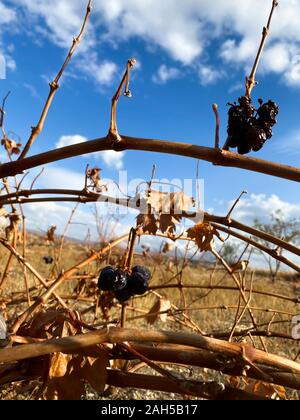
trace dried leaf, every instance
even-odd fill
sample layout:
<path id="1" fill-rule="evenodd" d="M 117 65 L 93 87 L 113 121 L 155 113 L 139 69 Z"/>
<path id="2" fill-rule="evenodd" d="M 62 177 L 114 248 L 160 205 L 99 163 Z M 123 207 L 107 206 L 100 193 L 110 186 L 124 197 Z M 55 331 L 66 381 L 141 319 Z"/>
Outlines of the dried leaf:
<path id="1" fill-rule="evenodd" d="M 38 338 L 46 338 L 49 336 L 52 338 L 60 338 L 66 336 L 72 336 L 77 334 L 81 332 L 81 329 L 76 320 L 74 313 L 65 309 L 51 309 L 37 313 L 30 323 L 23 326 L 20 331 L 23 335 Z"/>
<path id="2" fill-rule="evenodd" d="M 180 223 L 181 217 L 177 216 L 175 217 L 174 215 L 162 214 L 159 219 L 159 227 L 162 233 L 169 235 L 174 235 L 174 234 L 176 230 L 176 225 L 178 225 Z"/>
<path id="3" fill-rule="evenodd" d="M 149 205 L 153 208 L 155 212 L 165 214 L 174 214 L 181 215 L 185 211 L 187 211 L 196 204 L 193 198 L 186 196 L 183 192 L 169 193 L 165 193 L 155 190 L 150 190 L 147 201 Z"/>
<path id="4" fill-rule="evenodd" d="M 285 388 L 284 387 L 271 384 L 260 381 L 249 380 L 249 382 L 245 390 L 248 392 L 250 392 L 263 397 L 269 398 L 274 400 L 277 399 L 287 399 L 286 392 Z"/>
<path id="5" fill-rule="evenodd" d="M 72 356 L 61 353 L 57 353 L 52 356 L 51 361 L 44 397 L 47 400 L 80 400 L 80 399 L 84 392 L 84 385 L 81 379 L 78 375 L 78 369 L 74 369 L 72 363 Z"/>
<path id="6" fill-rule="evenodd" d="M 7 151 L 11 154 L 16 154 L 16 155 L 20 154 L 21 150 L 20 149 L 22 145 L 23 144 L 17 143 L 13 140 L 9 139 L 6 137 L 3 139 L 2 139 L 1 143 Z"/>
<path id="7" fill-rule="evenodd" d="M 19 224 L 21 223 L 21 221 L 20 217 L 17 213 L 13 212 L 9 214 L 8 213 L 7 217 L 9 220 L 9 224 L 5 229 L 6 239 L 11 242 L 14 232 L 17 232 Z"/>
<path id="8" fill-rule="evenodd" d="M 223 240 L 215 227 L 208 223 L 200 223 L 190 228 L 187 232 L 187 234 L 189 238 L 195 241 L 195 242 L 198 246 L 200 251 L 203 252 L 212 251 L 214 247 L 214 236 L 217 236 L 222 242 Z"/>
<path id="9" fill-rule="evenodd" d="M 149 324 L 153 324 L 158 320 L 159 320 L 164 323 L 167 321 L 168 313 L 172 307 L 170 301 L 164 298 L 159 298 L 155 303 L 148 313 L 147 320 Z"/>
<path id="10" fill-rule="evenodd" d="M 152 214 L 139 214 L 137 217 L 137 228 L 141 230 L 143 233 L 147 233 L 155 236 L 158 230 L 157 221 L 154 215 Z"/>
<path id="11" fill-rule="evenodd" d="M 90 385 L 96 392 L 101 393 L 105 390 L 105 387 L 107 379 L 107 367 L 110 367 L 109 359 L 106 352 L 102 350 L 102 356 L 96 359 L 88 357 L 84 365 L 81 370 L 81 377 L 90 384 Z"/>
<path id="12" fill-rule="evenodd" d="M 55 233 L 57 228 L 58 227 L 54 225 L 52 226 L 48 229 L 46 236 L 47 236 L 47 241 L 51 242 L 55 242 Z"/>
<path id="13" fill-rule="evenodd" d="M 108 189 L 107 185 L 103 184 L 102 183 L 101 177 L 100 174 L 102 170 L 101 169 L 96 167 L 97 168 L 93 168 L 87 171 L 87 176 L 89 180 L 90 180 L 92 185 L 91 186 L 93 189 L 100 193 L 103 193 L 108 191 Z"/>

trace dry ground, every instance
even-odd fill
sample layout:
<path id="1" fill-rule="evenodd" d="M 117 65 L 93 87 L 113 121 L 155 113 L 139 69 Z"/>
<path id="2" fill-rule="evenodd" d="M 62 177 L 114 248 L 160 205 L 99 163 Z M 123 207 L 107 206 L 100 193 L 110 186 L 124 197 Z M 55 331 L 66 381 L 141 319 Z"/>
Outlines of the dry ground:
<path id="1" fill-rule="evenodd" d="M 175 288 L 156 291 L 179 308 L 185 307 L 187 315 L 203 330 L 208 333 L 229 332 L 236 318 L 236 308 L 239 304 L 239 292 L 224 290 L 184 289 L 184 296 Z M 92 248 L 80 243 L 67 241 L 63 248 L 61 262 L 57 265 L 46 265 L 43 260 L 44 256 L 57 256 L 59 246 L 46 243 L 45 239 L 37 235 L 30 235 L 27 250 L 27 260 L 48 280 L 54 279 L 60 271 L 71 267 L 88 256 Z M 271 329 L 286 334 L 291 334 L 291 324 L 292 316 L 300 313 L 300 305 L 281 299 L 253 294 L 251 303 L 257 324 L 262 325 L 261 329 L 266 329 L 266 325 L 272 320 L 273 324 Z M 81 276 L 91 275 L 94 279 L 86 281 L 85 295 L 89 295 L 89 302 L 68 300 L 70 307 L 83 313 L 83 318 L 86 322 L 99 324 L 106 322 L 100 310 L 95 310 L 93 301 L 96 295 L 95 280 L 101 268 L 119 257 L 123 250 L 118 249 L 106 259 L 92 264 L 86 271 L 77 274 Z M 4 304 L 5 299 L 21 297 L 24 290 L 23 269 L 15 260 L 0 297 L 1 309 L 9 321 L 26 307 L 26 302 L 16 305 Z M 234 286 L 232 278 L 219 266 L 212 277 L 213 267 L 194 263 L 184 270 L 182 276 L 183 284 L 192 284 L 202 286 L 210 284 L 228 286 Z M 182 261 L 170 271 L 169 263 L 170 259 L 166 256 L 145 256 L 137 255 L 134 262 L 148 266 L 153 272 L 151 286 L 176 283 L 176 272 L 180 270 Z M 276 283 L 272 283 L 267 272 L 257 270 L 254 274 L 253 289 L 286 296 L 295 297 L 295 279 L 291 274 L 281 273 Z M 294 359 L 299 351 L 299 341 L 274 338 L 263 338 L 268 352 Z M 147 391 L 143 392 L 132 390 L 114 391 L 106 394 L 105 398 L 131 399 L 178 398 L 178 396 Z M 159 320 L 154 325 L 150 325 L 145 318 L 128 320 L 127 326 L 145 329 L 153 328 L 158 329 L 189 330 L 181 324 L 174 322 L 174 318 L 170 317 L 165 324 Z M 153 306 L 157 297 L 154 293 L 148 293 L 145 297 L 132 299 L 128 312 L 128 318 L 135 318 Z M 29 398 L 33 387 L 29 384 L 19 384 L 12 387 L 3 387 L 0 396 L 4 399 Z M 191 370 L 178 367 L 182 373 L 203 379 L 220 378 L 221 374 L 196 368 Z M 74 295 L 74 290 L 78 284 L 78 279 L 66 280 L 64 285 L 59 289 L 59 293 L 67 299 Z M 120 307 L 114 307 L 109 314 L 109 321 L 118 321 L 120 314 Z M 238 327 L 242 329 L 251 327 L 251 321 L 247 313 Z M 4 268 L 8 253 L 1 249 L 0 258 L 0 266 Z M 88 389 L 85 398 L 90 399 L 101 398 Z M 37 284 L 33 276 L 28 272 L 29 286 L 31 287 Z M 261 348 L 260 338 L 246 339 Z M 251 267 L 245 283 L 250 286 Z M 183 315 L 179 312 L 175 317 L 182 321 Z M 297 397 L 297 393 L 289 393 L 290 396 Z M 140 372 L 149 372 L 147 367 Z"/>

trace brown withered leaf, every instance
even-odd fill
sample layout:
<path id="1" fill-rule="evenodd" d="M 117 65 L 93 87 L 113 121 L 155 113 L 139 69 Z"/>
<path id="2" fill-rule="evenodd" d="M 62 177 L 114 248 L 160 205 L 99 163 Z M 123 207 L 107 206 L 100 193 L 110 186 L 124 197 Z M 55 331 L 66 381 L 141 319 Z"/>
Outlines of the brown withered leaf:
<path id="1" fill-rule="evenodd" d="M 286 390 L 284 387 L 271 384 L 263 382 L 264 381 L 257 381 L 250 379 L 249 378 L 248 383 L 248 384 L 245 389 L 248 392 L 253 393 L 260 396 L 272 399 L 273 400 L 281 399 L 286 400 L 287 398 Z"/>
<path id="2" fill-rule="evenodd" d="M 72 355 L 66 355 L 62 353 L 55 353 L 51 358 L 50 368 L 47 381 L 45 385 L 44 399 L 49 400 L 79 400 L 85 391 L 84 384 L 79 374 L 80 370 L 78 369 L 74 369 L 74 365 L 72 362 Z"/>
<path id="3" fill-rule="evenodd" d="M 216 236 L 222 241 L 224 241 L 215 227 L 208 223 L 200 223 L 187 230 L 188 238 L 193 239 L 198 246 L 200 251 L 203 252 L 212 251 L 214 248 L 214 236 Z"/>
<path id="4" fill-rule="evenodd" d="M 62 308 L 58 309 L 49 308 L 49 309 L 38 312 L 31 321 L 31 322 L 23 325 L 20 330 L 21 335 L 28 336 L 36 338 L 60 338 L 66 336 L 72 336 L 77 334 L 81 332 L 81 328 L 76 321 L 75 313 Z"/>
<path id="5" fill-rule="evenodd" d="M 159 228 L 161 232 L 170 236 L 175 234 L 176 230 L 176 226 L 180 223 L 181 217 L 179 216 L 175 216 L 171 214 L 161 214 L 159 218 Z"/>
<path id="6" fill-rule="evenodd" d="M 171 214 L 182 214 L 182 212 L 187 211 L 192 207 L 194 207 L 195 203 L 194 198 L 186 196 L 183 192 L 168 193 L 164 193 L 156 190 L 151 190 L 148 195 L 147 202 L 154 210 L 156 213 Z"/>
<path id="7" fill-rule="evenodd" d="M 105 389 L 107 378 L 107 368 L 110 366 L 109 359 L 106 352 L 102 351 L 102 356 L 96 359 L 90 357 L 86 358 L 85 363 L 81 369 L 81 376 L 85 381 L 89 383 L 92 388 L 98 393 L 102 393 Z"/>
<path id="8" fill-rule="evenodd" d="M 51 226 L 48 230 L 46 234 L 47 241 L 51 242 L 55 242 L 55 234 L 57 227 L 58 226 L 55 225 Z"/>
<path id="9" fill-rule="evenodd" d="M 108 191 L 108 189 L 107 185 L 103 184 L 101 178 L 100 174 L 102 170 L 100 168 L 94 167 L 96 168 L 89 169 L 87 172 L 87 176 L 88 178 L 91 182 L 91 187 L 95 190 L 100 193 L 103 193 Z"/>
<path id="10" fill-rule="evenodd" d="M 21 222 L 21 218 L 20 217 L 17 213 L 13 212 L 6 216 L 9 220 L 9 224 L 5 229 L 6 238 L 9 242 L 11 240 L 14 233 L 15 232 L 18 230 L 18 227 Z"/>
<path id="11" fill-rule="evenodd" d="M 21 143 L 17 143 L 13 140 L 9 139 L 6 137 L 3 139 L 2 139 L 1 143 L 7 151 L 11 154 L 16 154 L 16 155 L 20 154 L 21 150 L 20 149 L 22 145 Z"/>
<path id="12" fill-rule="evenodd" d="M 142 213 L 137 216 L 137 227 L 139 231 L 140 229 L 142 233 L 147 233 L 151 235 L 156 235 L 158 228 L 157 221 L 154 215 L 152 214 L 142 214 Z"/>
<path id="13" fill-rule="evenodd" d="M 162 298 L 158 298 L 153 306 L 148 313 L 147 320 L 148 324 L 153 324 L 157 321 L 159 320 L 164 323 L 167 321 L 168 313 L 168 311 L 172 308 L 171 303 L 168 299 Z"/>

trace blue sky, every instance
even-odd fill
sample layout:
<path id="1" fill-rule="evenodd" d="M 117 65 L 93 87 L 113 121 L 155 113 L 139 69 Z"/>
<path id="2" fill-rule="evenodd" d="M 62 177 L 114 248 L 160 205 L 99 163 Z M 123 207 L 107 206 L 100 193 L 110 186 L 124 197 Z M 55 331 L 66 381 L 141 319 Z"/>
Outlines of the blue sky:
<path id="1" fill-rule="evenodd" d="M 214 117 L 211 107 L 214 102 L 218 104 L 222 122 L 221 135 L 223 143 L 226 138 L 227 114 L 227 102 L 235 100 L 244 93 L 244 79 L 252 64 L 271 5 L 271 0 L 214 0 L 187 0 L 180 2 L 173 0 L 94 0 L 93 12 L 86 35 L 64 77 L 47 119 L 44 131 L 30 151 L 32 155 L 67 143 L 104 136 L 108 129 L 111 98 L 121 78 L 128 58 L 135 57 L 139 64 L 133 74 L 131 86 L 134 96 L 132 100 L 120 99 L 118 117 L 119 131 L 127 135 L 180 141 L 206 146 L 214 146 Z M 8 89 L 12 91 L 7 107 L 6 130 L 17 133 L 24 145 L 29 135 L 31 125 L 36 123 L 48 92 L 47 84 L 60 68 L 73 36 L 78 33 L 85 12 L 86 0 L 1 0 L 0 5 L 0 56 L 5 57 L 7 65 L 6 80 L 0 80 L 0 96 L 4 96 Z M 260 98 L 275 100 L 281 107 L 273 138 L 255 157 L 298 166 L 300 158 L 299 96 L 300 92 L 300 0 L 281 0 L 275 16 L 266 51 L 257 76 L 260 83 L 253 93 L 253 100 Z M 205 182 L 205 208 L 217 214 L 224 214 L 232 202 L 245 188 L 249 193 L 235 212 L 235 217 L 250 224 L 257 215 L 263 220 L 280 207 L 287 217 L 300 217 L 299 185 L 294 183 L 233 168 L 220 168 L 201 161 L 200 176 Z M 128 170 L 129 178 L 150 178 L 153 162 L 157 165 L 157 178 L 195 178 L 197 162 L 191 159 L 138 152 L 128 152 L 117 156 L 110 154 L 76 158 L 48 166 L 39 181 L 40 186 L 80 187 L 87 162 L 101 167 L 105 178 L 118 179 L 118 169 Z M 56 205 L 28 206 L 28 217 L 34 227 L 37 219 L 43 230 L 52 220 L 60 226 L 70 206 Z M 78 218 L 88 220 L 88 209 L 83 209 Z"/>

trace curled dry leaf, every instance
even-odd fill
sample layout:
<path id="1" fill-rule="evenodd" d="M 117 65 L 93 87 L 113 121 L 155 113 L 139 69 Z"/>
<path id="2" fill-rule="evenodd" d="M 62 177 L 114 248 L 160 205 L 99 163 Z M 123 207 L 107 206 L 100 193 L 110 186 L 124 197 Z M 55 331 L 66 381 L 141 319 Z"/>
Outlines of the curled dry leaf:
<path id="1" fill-rule="evenodd" d="M 147 202 L 156 213 L 165 214 L 169 215 L 170 214 L 180 215 L 184 212 L 187 211 L 192 207 L 194 207 L 195 203 L 194 198 L 187 196 L 182 192 L 170 193 L 165 193 L 155 190 L 151 190 L 148 195 Z"/>
<path id="2" fill-rule="evenodd" d="M 80 400 L 85 391 L 84 384 L 86 381 L 98 393 L 104 392 L 107 379 L 107 367 L 109 367 L 109 359 L 106 352 L 102 350 L 100 355 L 98 349 L 98 357 L 96 358 L 80 356 L 66 355 L 61 353 L 54 354 L 51 359 L 50 367 L 47 380 L 45 387 L 44 398 L 47 400 Z"/>
<path id="3" fill-rule="evenodd" d="M 15 212 L 12 212 L 6 216 L 9 220 L 9 224 L 5 229 L 6 239 L 11 242 L 14 232 L 17 232 L 18 228 L 18 227 L 21 222 L 20 216 Z"/>
<path id="4" fill-rule="evenodd" d="M 138 231 L 140 231 L 143 233 L 147 233 L 151 235 L 156 235 L 156 234 L 158 230 L 157 220 L 153 214 L 139 214 L 137 217 L 137 225 Z"/>
<path id="5" fill-rule="evenodd" d="M 81 376 L 85 381 L 89 383 L 92 388 L 98 393 L 102 393 L 105 389 L 107 378 L 107 368 L 110 366 L 109 359 L 106 352 L 102 351 L 102 356 L 96 359 L 90 357 L 86 358 L 85 363 L 82 368 L 80 372 Z"/>
<path id="6" fill-rule="evenodd" d="M 153 324 L 157 321 L 159 320 L 164 323 L 167 321 L 168 313 L 171 309 L 172 308 L 171 303 L 168 299 L 162 298 L 158 298 L 153 306 L 148 313 L 147 320 L 149 324 Z"/>
<path id="7" fill-rule="evenodd" d="M 80 400 L 80 399 L 84 392 L 84 384 L 81 380 L 78 369 L 74 369 L 74 365 L 72 363 L 72 356 L 61 353 L 56 353 L 51 358 L 50 367 L 46 384 L 45 385 L 44 399 L 49 400 Z"/>
<path id="8" fill-rule="evenodd" d="M 1 143 L 7 151 L 11 154 L 16 154 L 16 155 L 20 154 L 21 150 L 20 149 L 22 145 L 21 143 L 17 143 L 13 140 L 9 139 L 6 137 L 3 139 L 2 139 Z"/>
<path id="9" fill-rule="evenodd" d="M 281 400 L 286 400 L 287 398 L 286 390 L 284 387 L 267 383 L 260 381 L 251 380 L 249 379 L 247 385 L 245 389 L 248 392 L 264 397 L 274 400 L 283 399 Z"/>
<path id="10" fill-rule="evenodd" d="M 55 242 L 55 233 L 57 228 L 58 227 L 54 225 L 52 226 L 48 229 L 48 230 L 46 234 L 47 240 L 49 242 Z"/>
<path id="11" fill-rule="evenodd" d="M 53 309 L 49 308 L 51 309 L 40 311 L 42 312 L 37 313 L 30 323 L 23 325 L 19 331 L 20 335 L 33 337 L 36 338 L 58 338 L 75 335 L 81 332 L 81 328 L 76 320 L 76 313 L 69 311 L 65 309 Z"/>
<path id="12" fill-rule="evenodd" d="M 87 171 L 87 176 L 88 178 L 91 182 L 91 187 L 96 191 L 99 193 L 103 193 L 108 191 L 108 189 L 106 185 L 104 184 L 102 184 L 102 182 L 100 174 L 102 170 L 101 169 L 96 167 L 97 168 L 93 168 Z"/>
<path id="13" fill-rule="evenodd" d="M 161 232 L 171 237 L 171 236 L 175 234 L 177 225 L 180 224 L 181 218 L 180 216 L 176 216 L 167 214 L 162 214 L 159 219 L 159 228 Z"/>
<path id="14" fill-rule="evenodd" d="M 203 252 L 212 251 L 214 247 L 214 236 L 218 236 L 216 237 L 223 242 L 224 241 L 215 227 L 208 223 L 200 223 L 190 228 L 187 232 L 188 238 L 193 239 L 198 246 L 200 251 Z"/>
<path id="15" fill-rule="evenodd" d="M 152 235 L 156 235 L 158 230 L 167 235 L 171 238 L 175 233 L 177 225 L 180 223 L 183 213 L 189 210 L 195 203 L 193 198 L 186 196 L 182 192 L 172 193 L 165 193 L 155 190 L 151 190 L 148 194 L 147 200 L 148 208 L 148 214 L 142 213 L 137 217 L 137 228 L 143 233 L 147 233 Z"/>

